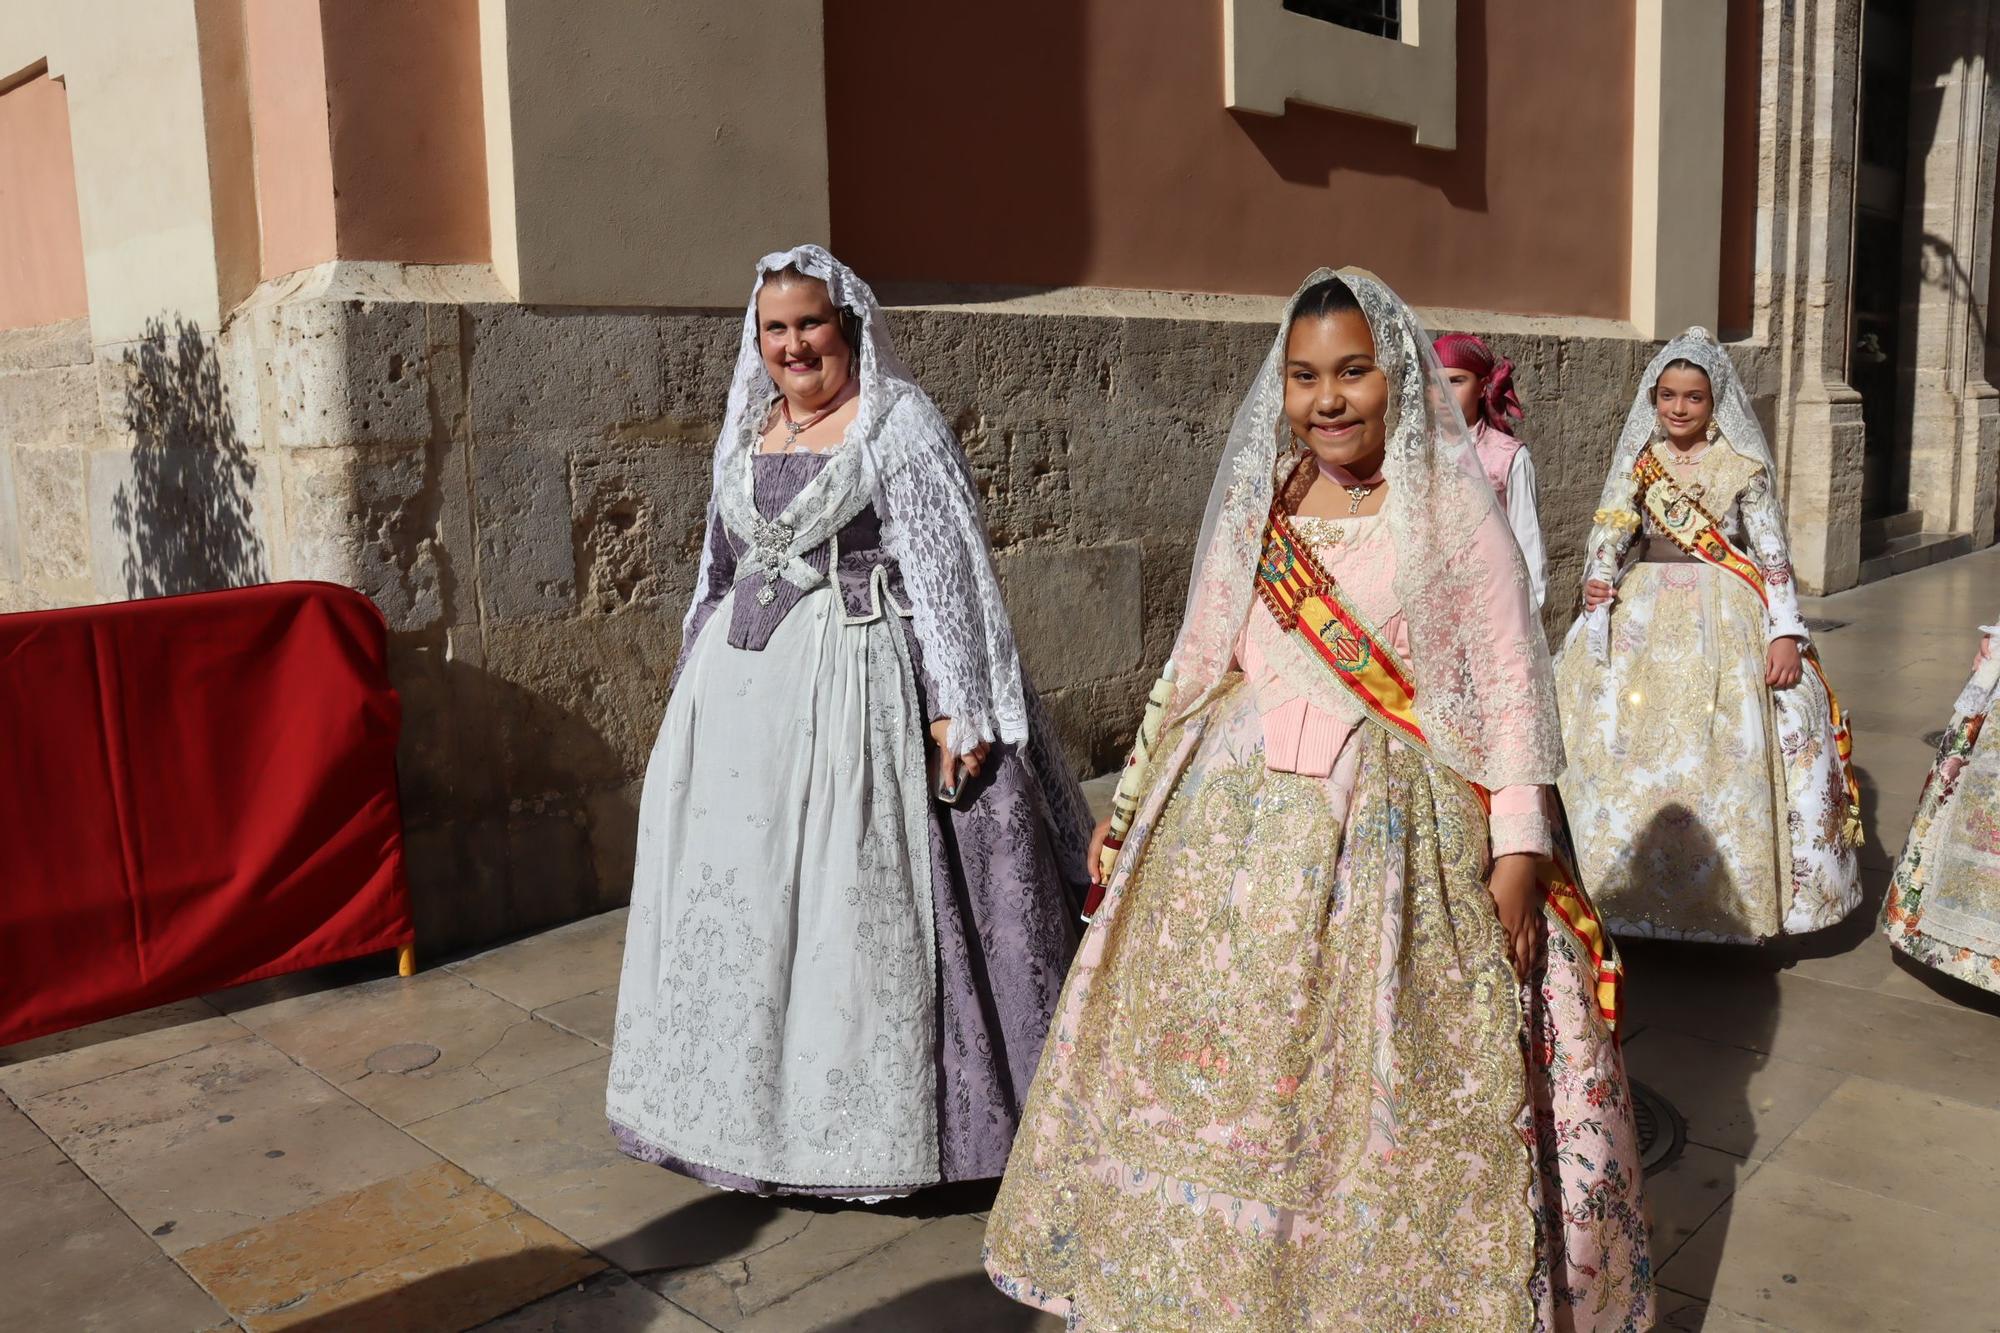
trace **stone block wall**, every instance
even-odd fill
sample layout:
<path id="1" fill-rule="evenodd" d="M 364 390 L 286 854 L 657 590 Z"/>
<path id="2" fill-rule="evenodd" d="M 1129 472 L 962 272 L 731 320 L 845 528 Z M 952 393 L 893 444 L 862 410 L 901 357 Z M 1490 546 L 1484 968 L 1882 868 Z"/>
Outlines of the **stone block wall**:
<path id="1" fill-rule="evenodd" d="M 421 938 L 430 952 L 509 935 L 621 904 L 629 894 L 637 800 L 699 555 L 711 457 L 741 321 L 737 313 L 546 309 L 337 282 L 279 285 L 246 303 L 218 337 L 164 320 L 138 343 L 93 347 L 83 324 L 0 335 L 0 611 L 185 591 L 277 578 L 321 578 L 363 590 L 387 616 L 404 719 L 400 780 Z M 1228 423 L 1272 333 L 1265 318 L 924 307 L 891 311 L 900 350 L 960 432 L 984 497 L 997 561 L 1029 667 L 1086 775 L 1115 766 L 1177 627 L 1196 532 Z M 1518 365 L 1553 569 L 1549 629 L 1566 626 L 1604 468 L 1649 345 L 1550 325 L 1488 334 Z M 1744 350 L 1753 385 L 1767 358 Z"/>

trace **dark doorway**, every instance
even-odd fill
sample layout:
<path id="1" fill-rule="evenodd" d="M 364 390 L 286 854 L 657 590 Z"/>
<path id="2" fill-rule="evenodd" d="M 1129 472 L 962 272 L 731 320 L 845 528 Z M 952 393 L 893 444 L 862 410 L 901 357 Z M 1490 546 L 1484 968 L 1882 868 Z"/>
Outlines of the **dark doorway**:
<path id="1" fill-rule="evenodd" d="M 1901 311 L 1906 270 L 1905 228 L 1912 78 L 1913 0 L 1865 0 L 1862 30 L 1858 165 L 1853 246 L 1852 317 L 1848 380 L 1862 397 L 1865 439 L 1862 514 L 1864 521 L 1888 518 L 1908 510 L 1910 487 L 1910 441 L 1899 401 L 1902 330 Z"/>

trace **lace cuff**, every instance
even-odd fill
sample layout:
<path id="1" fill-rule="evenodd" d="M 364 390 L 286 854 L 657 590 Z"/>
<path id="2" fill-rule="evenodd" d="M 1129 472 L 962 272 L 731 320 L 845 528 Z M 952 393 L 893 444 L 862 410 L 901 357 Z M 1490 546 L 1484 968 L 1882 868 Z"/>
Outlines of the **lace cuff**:
<path id="1" fill-rule="evenodd" d="M 965 754 L 983 741 L 993 742 L 999 739 L 993 721 L 985 712 L 967 714 L 962 713 L 952 717 L 947 729 L 946 747 L 954 754 Z"/>
<path id="2" fill-rule="evenodd" d="M 1548 856 L 1553 850 L 1553 836 L 1545 810 L 1540 786 L 1525 785 L 1504 788 L 1494 793 L 1489 825 L 1492 857 L 1520 853 Z"/>

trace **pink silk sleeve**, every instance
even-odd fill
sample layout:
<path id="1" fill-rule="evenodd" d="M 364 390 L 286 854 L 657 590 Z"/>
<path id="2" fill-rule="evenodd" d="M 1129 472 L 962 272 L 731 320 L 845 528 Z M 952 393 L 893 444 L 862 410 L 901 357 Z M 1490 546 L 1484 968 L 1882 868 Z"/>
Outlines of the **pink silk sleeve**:
<path id="1" fill-rule="evenodd" d="M 1523 785 L 1504 788 L 1493 793 L 1489 827 L 1491 854 L 1495 857 L 1517 853 L 1528 853 L 1544 857 L 1553 851 L 1553 838 L 1544 800 L 1544 788 L 1538 785 Z"/>

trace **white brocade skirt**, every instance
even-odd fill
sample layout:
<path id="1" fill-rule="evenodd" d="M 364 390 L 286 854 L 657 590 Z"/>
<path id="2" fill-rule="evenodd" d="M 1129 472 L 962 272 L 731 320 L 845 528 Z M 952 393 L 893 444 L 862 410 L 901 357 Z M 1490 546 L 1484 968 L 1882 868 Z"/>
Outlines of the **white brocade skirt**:
<path id="1" fill-rule="evenodd" d="M 835 591 L 822 587 L 794 606 L 761 652 L 734 648 L 726 641 L 732 603 L 724 601 L 692 651 L 666 712 L 647 772 L 607 1099 L 609 1120 L 665 1157 L 758 1181 L 794 1186 L 899 1192 L 939 1179 L 936 966 L 923 728 L 907 646 L 893 618 L 851 624 Z"/>
<path id="2" fill-rule="evenodd" d="M 1586 888 L 1615 931 L 1640 936 L 1743 942 L 1833 926 L 1860 902 L 1856 850 L 1843 839 L 1848 800 L 1825 687 L 1809 668 L 1796 687 L 1778 692 L 1766 685 L 1767 621 L 1763 604 L 1731 574 L 1700 563 L 1640 563 L 1623 578 L 1611 617 L 1609 662 L 1598 661 L 1582 617 L 1573 626 L 1556 666 L 1568 767 L 1560 782 Z"/>

